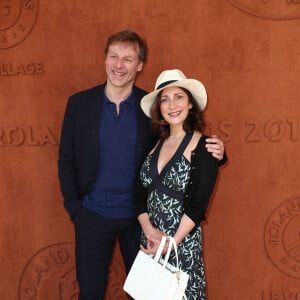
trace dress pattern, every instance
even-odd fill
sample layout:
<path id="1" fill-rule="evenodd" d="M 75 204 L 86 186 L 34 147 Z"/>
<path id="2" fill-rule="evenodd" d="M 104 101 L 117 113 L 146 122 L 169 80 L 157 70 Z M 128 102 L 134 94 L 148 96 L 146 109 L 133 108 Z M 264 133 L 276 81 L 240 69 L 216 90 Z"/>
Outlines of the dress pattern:
<path id="1" fill-rule="evenodd" d="M 162 173 L 158 174 L 157 167 L 157 163 L 159 152 L 163 143 L 163 139 L 159 144 L 153 154 L 149 155 L 146 159 L 141 169 L 140 175 L 143 185 L 148 191 L 147 207 L 150 219 L 153 226 L 166 233 L 170 236 L 174 236 L 180 223 L 183 213 L 183 195 L 189 180 L 190 166 L 190 162 L 184 157 L 183 153 L 191 137 L 187 134 L 174 155 L 161 172 Z M 179 268 L 189 274 L 189 280 L 185 294 L 188 300 L 206 300 L 205 278 L 202 251 L 202 229 L 200 224 L 195 229 L 190 232 L 178 246 Z M 174 265 L 176 264 L 175 256 L 171 254 L 169 262 Z M 141 240 L 145 245 L 146 239 L 143 233 Z"/>

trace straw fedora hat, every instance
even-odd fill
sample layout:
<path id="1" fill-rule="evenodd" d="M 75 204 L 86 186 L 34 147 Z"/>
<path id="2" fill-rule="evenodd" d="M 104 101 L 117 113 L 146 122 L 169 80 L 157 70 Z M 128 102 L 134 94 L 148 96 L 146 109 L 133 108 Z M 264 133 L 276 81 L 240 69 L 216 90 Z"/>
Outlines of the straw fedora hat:
<path id="1" fill-rule="evenodd" d="M 151 92 L 142 98 L 141 103 L 141 107 L 145 114 L 150 117 L 150 110 L 159 92 L 168 87 L 176 86 L 177 87 L 181 87 L 186 89 L 191 92 L 191 93 L 199 105 L 201 110 L 204 110 L 207 102 L 207 95 L 206 90 L 204 86 L 200 81 L 193 79 L 187 79 L 183 72 L 178 69 L 173 69 L 171 70 L 166 70 L 161 73 L 157 78 L 155 86 L 155 90 Z"/>

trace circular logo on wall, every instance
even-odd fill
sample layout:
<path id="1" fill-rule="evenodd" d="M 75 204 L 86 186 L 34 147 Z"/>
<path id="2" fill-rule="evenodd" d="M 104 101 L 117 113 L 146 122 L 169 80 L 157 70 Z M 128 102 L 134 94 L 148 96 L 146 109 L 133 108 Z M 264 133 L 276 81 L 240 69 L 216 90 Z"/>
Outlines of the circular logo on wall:
<path id="1" fill-rule="evenodd" d="M 29 34 L 32 30 L 37 18 L 38 8 L 38 0 L 2 0 L 0 3 L 0 49 L 5 49 L 10 48 L 15 46 L 24 40 Z"/>
<path id="2" fill-rule="evenodd" d="M 22 273 L 19 285 L 19 300 L 40 300 L 38 299 L 49 300 L 57 299 L 64 300 L 73 300 L 77 299 L 79 290 L 76 278 L 74 252 L 74 243 L 60 243 L 51 245 L 39 251 L 35 254 L 33 256 L 26 265 Z"/>
<path id="3" fill-rule="evenodd" d="M 249 0 L 227 0 L 232 4 L 242 10 L 248 13 L 262 18 L 278 20 L 283 19 L 291 19 L 300 18 L 300 0 L 280 0 L 282 1 L 274 0 L 255 0 L 257 1 Z"/>
<path id="4" fill-rule="evenodd" d="M 289 276 L 300 279 L 300 196 L 296 196 L 288 199 L 278 206 L 275 209 L 269 217 L 265 226 L 264 235 L 264 242 L 266 251 L 269 257 L 276 267 Z"/>

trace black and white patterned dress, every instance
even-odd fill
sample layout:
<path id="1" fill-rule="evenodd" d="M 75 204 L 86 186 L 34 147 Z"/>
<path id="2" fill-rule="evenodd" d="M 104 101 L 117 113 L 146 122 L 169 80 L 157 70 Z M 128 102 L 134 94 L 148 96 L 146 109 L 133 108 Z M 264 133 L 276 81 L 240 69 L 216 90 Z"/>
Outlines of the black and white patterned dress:
<path id="1" fill-rule="evenodd" d="M 143 185 L 148 191 L 148 196 L 147 203 L 149 216 L 153 226 L 166 233 L 170 236 L 174 236 L 180 223 L 183 213 L 183 195 L 189 179 L 190 167 L 190 162 L 185 158 L 183 154 L 193 134 L 187 134 L 184 138 L 174 155 L 159 174 L 158 172 L 157 165 L 159 153 L 164 141 L 162 139 L 153 153 L 147 157 L 141 169 L 140 175 Z M 186 292 L 186 296 L 188 300 L 206 300 L 205 283 L 205 278 L 202 251 L 202 233 L 201 224 L 191 231 L 178 246 L 179 266 L 181 270 L 185 271 L 190 275 Z M 172 254 L 169 262 L 174 265 L 176 264 L 175 258 Z M 145 237 L 142 233 L 142 243 L 145 244 Z"/>

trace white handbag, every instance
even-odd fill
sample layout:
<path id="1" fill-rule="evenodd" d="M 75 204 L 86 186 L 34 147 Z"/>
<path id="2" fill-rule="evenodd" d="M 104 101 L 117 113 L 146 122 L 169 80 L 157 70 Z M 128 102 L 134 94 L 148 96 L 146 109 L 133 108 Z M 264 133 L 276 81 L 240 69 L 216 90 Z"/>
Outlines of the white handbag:
<path id="1" fill-rule="evenodd" d="M 178 257 L 176 244 L 173 238 L 163 236 L 155 257 L 147 254 L 140 250 L 135 260 L 125 281 L 123 288 L 130 296 L 136 300 L 180 300 L 185 299 L 185 291 L 189 277 L 189 275 L 178 268 Z M 176 266 L 169 264 L 168 261 L 171 251 L 172 245 L 174 249 L 176 257 Z M 162 252 L 166 242 L 169 241 L 168 250 L 164 259 L 161 258 Z"/>

